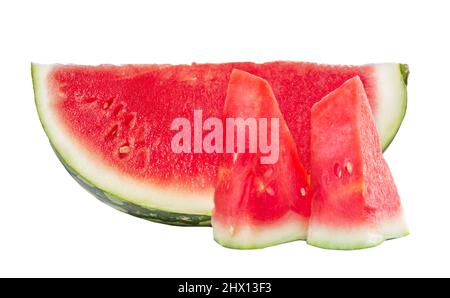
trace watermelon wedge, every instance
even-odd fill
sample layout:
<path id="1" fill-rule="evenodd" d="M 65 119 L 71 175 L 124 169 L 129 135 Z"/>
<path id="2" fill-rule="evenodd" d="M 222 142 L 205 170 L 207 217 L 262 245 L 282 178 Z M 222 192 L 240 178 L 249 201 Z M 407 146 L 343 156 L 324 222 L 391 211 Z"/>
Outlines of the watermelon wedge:
<path id="1" fill-rule="evenodd" d="M 245 141 L 245 150 L 239 153 L 235 145 L 233 152 L 228 152 L 221 155 L 219 164 L 217 185 L 215 193 L 215 205 L 212 217 L 212 223 L 215 240 L 222 245 L 231 248 L 249 249 L 260 248 L 300 239 L 306 239 L 308 222 L 310 213 L 309 177 L 300 161 L 295 142 L 282 115 L 270 85 L 263 79 L 240 70 L 233 70 L 231 75 L 225 103 L 223 118 L 224 123 L 230 119 L 244 119 L 249 126 L 240 126 L 246 128 Z M 270 140 L 271 145 L 278 144 L 273 148 L 278 157 L 272 163 L 263 163 L 262 155 L 267 157 L 269 150 L 263 152 L 259 146 L 252 154 L 250 146 L 252 136 Z M 238 131 L 238 125 L 234 125 L 232 131 L 226 130 L 227 139 L 231 133 L 231 139 L 235 139 Z M 263 127 L 267 127 L 266 134 L 259 133 Z M 253 119 L 256 124 L 252 131 L 250 123 Z M 274 131 L 278 132 L 276 138 L 271 138 Z M 276 129 L 273 124 L 274 119 L 277 123 Z M 267 122 L 267 126 L 262 125 Z"/>
<path id="2" fill-rule="evenodd" d="M 309 244 L 323 248 L 338 249 L 357 249 L 371 247 L 379 244 L 385 240 L 404 236 L 409 233 L 404 220 L 400 199 L 393 178 L 381 152 L 381 146 L 375 123 L 363 85 L 360 78 L 356 77 L 347 81 L 335 91 L 325 97 L 312 107 L 311 152 L 312 169 L 311 173 L 313 197 L 308 239 Z"/>
<path id="3" fill-rule="evenodd" d="M 387 147 L 394 137 L 401 124 L 406 108 L 406 92 L 407 66 L 397 64 L 378 64 L 359 66 L 332 66 L 294 62 L 273 62 L 264 64 L 242 63 L 175 65 L 132 65 L 116 66 L 46 65 L 32 64 L 32 74 L 37 108 L 43 127 L 57 155 L 74 178 L 99 199 L 120 210 L 145 219 L 176 225 L 209 225 L 218 163 L 219 154 L 201 153 L 176 153 L 172 151 L 171 140 L 176 132 L 170 130 L 174 118 L 182 117 L 194 122 L 194 110 L 202 110 L 204 119 L 221 116 L 230 74 L 233 68 L 238 68 L 266 79 L 271 85 L 297 146 L 300 158 L 307 171 L 311 169 L 309 157 L 310 144 L 310 109 L 314 103 L 352 77 L 358 74 L 363 82 L 381 135 L 383 148 Z"/>

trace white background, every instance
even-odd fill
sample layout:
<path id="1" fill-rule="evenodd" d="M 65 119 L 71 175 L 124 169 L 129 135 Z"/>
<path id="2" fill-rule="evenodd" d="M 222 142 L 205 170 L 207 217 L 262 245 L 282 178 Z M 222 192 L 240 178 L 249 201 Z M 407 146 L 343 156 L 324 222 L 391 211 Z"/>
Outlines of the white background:
<path id="1" fill-rule="evenodd" d="M 140 1 L 79 1 L 2 1 L 0 7 L 0 276 L 29 276 L 228 277 L 432 276 L 450 276 L 450 270 L 450 148 L 449 144 L 450 110 L 449 86 L 450 54 L 449 38 L 450 22 L 448 1 L 399 1 L 317 1 L 299 2 L 229 1 L 161 1 L 159 5 Z M 175 63 L 239 61 L 244 60 L 261 61 L 280 60 L 294 60 L 344 64 L 358 64 L 376 62 L 401 62 L 410 64 L 409 105 L 405 120 L 396 138 L 385 154 L 401 194 L 411 233 L 407 238 L 387 242 L 376 248 L 349 252 L 323 250 L 298 242 L 256 251 L 239 251 L 222 248 L 212 240 L 212 231 L 208 228 L 178 228 L 144 221 L 116 211 L 96 200 L 70 178 L 52 152 L 35 111 L 30 73 L 30 62 L 51 63 Z"/>

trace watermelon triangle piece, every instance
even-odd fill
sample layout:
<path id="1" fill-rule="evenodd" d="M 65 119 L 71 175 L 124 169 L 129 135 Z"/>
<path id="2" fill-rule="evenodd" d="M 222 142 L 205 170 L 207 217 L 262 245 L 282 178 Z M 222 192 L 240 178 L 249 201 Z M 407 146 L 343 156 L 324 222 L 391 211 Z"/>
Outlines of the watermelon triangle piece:
<path id="1" fill-rule="evenodd" d="M 268 124 L 267 135 L 271 134 L 274 128 L 273 119 L 279 119 L 279 139 L 270 139 L 271 144 L 278 141 L 279 145 L 278 160 L 274 163 L 263 164 L 261 157 L 266 156 L 260 148 L 254 153 L 249 153 L 250 139 L 251 133 L 249 128 L 246 133 L 245 152 L 237 153 L 224 153 L 220 158 L 215 196 L 215 205 L 212 215 L 212 222 L 215 240 L 220 244 L 226 247 L 244 249 L 260 248 L 306 238 L 308 221 L 310 213 L 309 177 L 300 161 L 295 142 L 287 126 L 268 81 L 240 70 L 234 70 L 231 75 L 228 87 L 223 116 L 226 123 L 228 119 L 266 119 Z M 226 134 L 227 138 L 231 131 L 227 130 Z M 266 137 L 259 133 L 259 138 Z M 258 122 L 259 130 L 262 122 Z"/>
<path id="2" fill-rule="evenodd" d="M 404 219 L 400 200 L 394 180 L 381 152 L 381 145 L 376 126 L 363 85 L 359 77 L 353 77 L 313 106 L 311 114 L 311 150 L 312 208 L 307 242 L 314 246 L 331 249 L 358 249 L 376 246 L 385 240 L 405 236 L 409 233 Z"/>

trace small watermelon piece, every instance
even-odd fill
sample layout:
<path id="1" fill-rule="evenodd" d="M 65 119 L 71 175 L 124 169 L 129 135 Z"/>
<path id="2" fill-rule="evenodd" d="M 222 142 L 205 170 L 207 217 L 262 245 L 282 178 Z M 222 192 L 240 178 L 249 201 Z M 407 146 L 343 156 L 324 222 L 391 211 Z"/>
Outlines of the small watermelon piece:
<path id="1" fill-rule="evenodd" d="M 313 195 L 311 216 L 307 243 L 315 246 L 332 249 L 359 249 L 375 246 L 387 239 L 402 237 L 408 234 L 397 189 L 390 171 L 382 155 L 379 137 L 375 123 L 363 85 L 359 77 L 353 77 L 312 107 L 311 154 L 312 169 L 311 174 Z"/>
<path id="2" fill-rule="evenodd" d="M 219 158 L 218 154 L 201 153 L 191 154 L 186 153 L 176 154 L 171 149 L 171 140 L 175 132 L 170 131 L 171 123 L 175 118 L 184 117 L 193 123 L 193 109 L 203 110 L 203 119 L 211 117 L 221 118 L 230 74 L 233 68 L 238 68 L 266 79 L 271 85 L 297 146 L 301 161 L 308 172 L 310 168 L 310 110 L 313 104 L 356 74 L 362 78 L 382 139 L 383 148 L 387 147 L 394 137 L 401 124 L 406 108 L 406 90 L 407 66 L 399 64 L 377 64 L 358 66 L 335 66 L 296 62 L 272 62 L 260 64 L 242 62 L 238 63 L 178 65 L 126 65 L 120 66 L 104 65 L 94 66 L 72 65 L 31 65 L 37 110 L 44 129 L 56 153 L 70 173 L 81 185 L 98 198 L 117 209 L 145 219 L 177 225 L 209 225 Z"/>
<path id="3" fill-rule="evenodd" d="M 215 195 L 215 206 L 213 211 L 212 222 L 215 240 L 222 245 L 231 248 L 248 249 L 261 248 L 273 245 L 305 238 L 307 233 L 307 226 L 310 213 L 309 177 L 300 161 L 295 142 L 280 111 L 277 101 L 268 82 L 261 78 L 239 70 L 234 70 L 231 75 L 224 110 L 224 123 L 227 118 L 238 119 L 266 119 L 269 125 L 274 118 L 279 120 L 279 138 L 271 141 L 279 143 L 279 158 L 274 164 L 262 164 L 261 159 L 262 154 L 260 148 L 254 153 L 249 153 L 249 129 L 246 133 L 246 148 L 245 153 L 226 153 L 221 155 L 218 172 L 218 179 Z M 267 135 L 271 135 L 273 126 L 268 125 Z M 259 134 L 259 138 L 264 137 Z"/>

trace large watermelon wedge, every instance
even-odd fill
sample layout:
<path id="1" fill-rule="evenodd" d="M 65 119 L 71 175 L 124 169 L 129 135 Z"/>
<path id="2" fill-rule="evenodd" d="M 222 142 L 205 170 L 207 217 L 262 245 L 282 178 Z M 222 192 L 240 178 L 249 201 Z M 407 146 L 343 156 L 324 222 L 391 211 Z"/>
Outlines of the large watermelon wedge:
<path id="1" fill-rule="evenodd" d="M 91 192 L 99 198 L 120 210 L 151 220 L 179 225 L 208 225 L 213 202 L 214 186 L 218 164 L 218 155 L 202 153 L 173 153 L 170 145 L 174 132 L 169 129 L 174 118 L 183 117 L 193 120 L 193 109 L 202 110 L 204 118 L 221 115 L 230 73 L 233 68 L 238 68 L 266 79 L 270 84 L 297 145 L 301 160 L 309 172 L 310 109 L 314 103 L 352 77 L 358 74 L 363 82 L 381 135 L 383 148 L 390 144 L 401 124 L 406 108 L 406 92 L 407 66 L 397 64 L 377 64 L 361 66 L 332 66 L 293 62 L 273 62 L 263 64 L 245 63 L 172 65 L 132 65 L 116 66 L 44 65 L 32 64 L 32 71 L 37 109 L 43 126 L 54 149 L 71 174 Z"/>
<path id="2" fill-rule="evenodd" d="M 402 237 L 409 233 L 404 220 L 400 199 L 393 178 L 381 152 L 379 137 L 364 88 L 359 78 L 355 77 L 349 80 L 336 90 L 325 97 L 312 108 L 311 160 L 312 166 L 311 176 L 313 197 L 308 239 L 308 243 L 322 248 L 341 249 L 357 249 L 375 246 L 387 239 Z"/>
<path id="3" fill-rule="evenodd" d="M 283 117 L 271 88 L 267 81 L 243 71 L 233 70 L 230 80 L 223 114 L 224 122 L 228 119 L 244 119 L 248 121 L 254 120 L 260 132 L 262 128 L 267 127 L 267 134 L 258 133 L 257 129 L 251 130 L 250 125 L 246 127 L 246 148 L 240 153 L 234 148 L 233 152 L 227 152 L 221 155 L 219 165 L 212 220 L 215 240 L 222 245 L 231 248 L 248 249 L 261 248 L 282 243 L 306 238 L 310 211 L 310 181 L 309 176 L 300 161 L 296 145 Z M 277 157 L 270 163 L 264 163 L 262 159 L 264 151 L 259 147 L 252 154 L 250 148 L 250 139 L 257 135 L 261 139 L 268 139 L 270 144 L 277 144 Z M 232 131 L 226 130 L 226 135 L 236 136 L 237 124 Z M 274 131 L 278 132 L 276 137 L 271 137 Z M 271 124 L 274 119 L 276 128 Z"/>

